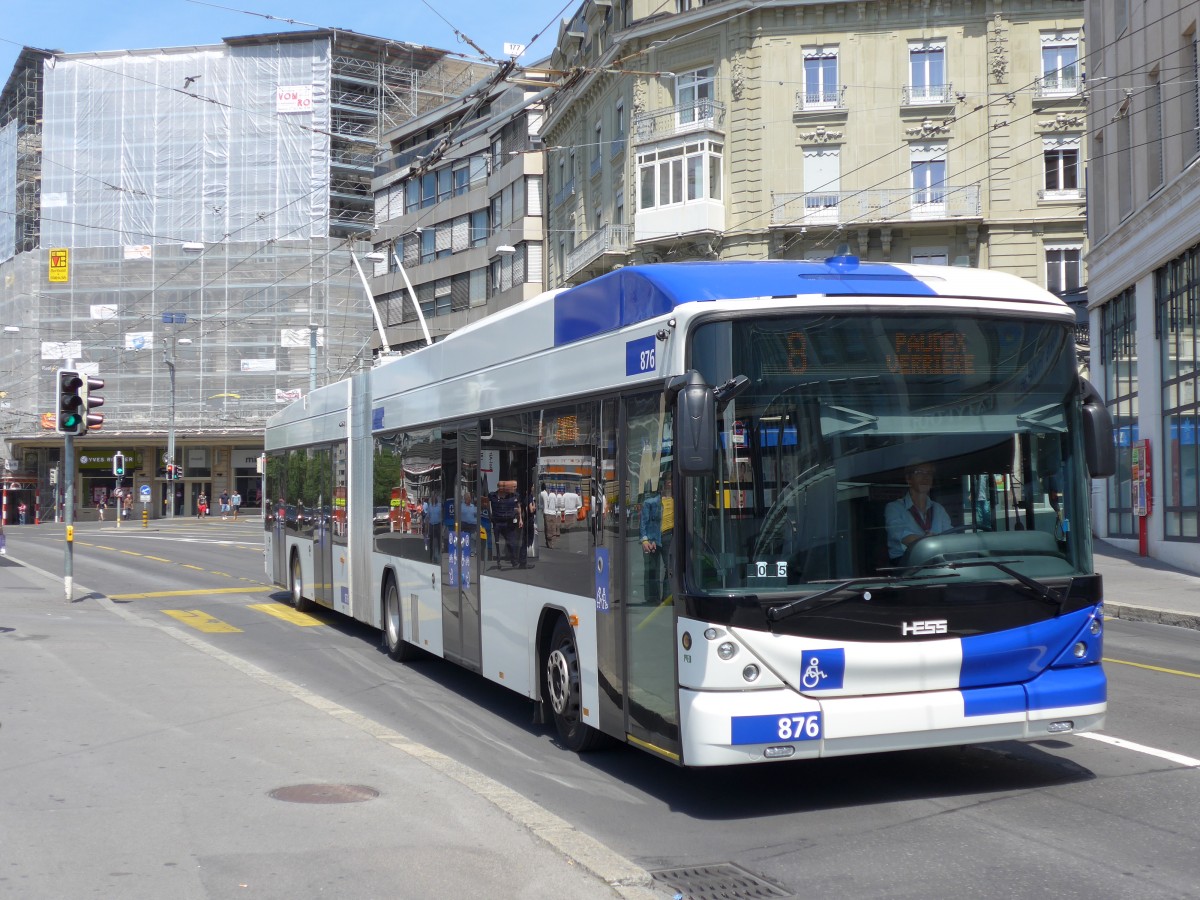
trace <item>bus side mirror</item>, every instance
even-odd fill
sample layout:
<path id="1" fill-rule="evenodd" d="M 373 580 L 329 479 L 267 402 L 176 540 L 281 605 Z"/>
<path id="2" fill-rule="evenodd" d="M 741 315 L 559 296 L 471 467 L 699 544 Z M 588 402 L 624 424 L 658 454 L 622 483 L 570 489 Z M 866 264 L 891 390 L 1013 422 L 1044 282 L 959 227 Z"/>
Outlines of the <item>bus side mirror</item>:
<path id="1" fill-rule="evenodd" d="M 675 406 L 676 435 L 674 453 L 679 472 L 683 476 L 701 476 L 710 474 L 715 466 L 715 449 L 717 440 L 716 403 L 713 388 L 705 383 L 699 372 L 692 370 L 686 377 L 686 383 L 678 389 Z"/>
<path id="2" fill-rule="evenodd" d="M 1086 379 L 1081 379 L 1083 387 L 1083 433 L 1086 464 L 1092 478 L 1105 478 L 1114 475 L 1116 471 L 1116 458 L 1113 423 L 1107 408 L 1095 387 Z"/>

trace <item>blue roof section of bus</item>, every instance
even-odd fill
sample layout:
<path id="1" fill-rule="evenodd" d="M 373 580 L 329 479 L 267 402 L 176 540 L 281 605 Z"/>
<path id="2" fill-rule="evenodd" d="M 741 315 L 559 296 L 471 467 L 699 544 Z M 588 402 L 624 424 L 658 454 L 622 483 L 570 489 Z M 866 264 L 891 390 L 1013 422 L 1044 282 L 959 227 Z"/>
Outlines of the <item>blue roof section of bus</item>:
<path id="1" fill-rule="evenodd" d="M 806 295 L 912 297 L 934 297 L 939 295 L 926 278 L 891 264 L 861 263 L 852 258 L 840 257 L 823 262 L 805 261 L 742 261 L 670 263 L 623 268 L 558 294 L 554 299 L 554 345 L 567 344 L 594 335 L 666 314 L 686 302 Z"/>

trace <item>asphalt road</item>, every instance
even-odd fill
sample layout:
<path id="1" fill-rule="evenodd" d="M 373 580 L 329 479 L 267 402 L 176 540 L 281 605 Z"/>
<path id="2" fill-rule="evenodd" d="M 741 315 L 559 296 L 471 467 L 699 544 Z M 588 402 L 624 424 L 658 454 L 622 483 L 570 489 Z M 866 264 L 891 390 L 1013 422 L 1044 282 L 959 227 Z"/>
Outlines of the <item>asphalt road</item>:
<path id="1" fill-rule="evenodd" d="M 164 622 L 168 617 L 219 647 L 471 766 L 509 786 L 650 871 L 729 865 L 741 867 L 744 890 L 719 896 L 958 897 L 1200 897 L 1200 674 L 1200 631 L 1109 620 L 1105 651 L 1110 684 L 1108 723 L 1103 734 L 1026 744 L 1005 743 L 723 770 L 680 770 L 625 746 L 579 758 L 556 747 L 551 728 L 532 724 L 530 703 L 454 666 L 432 658 L 404 666 L 387 660 L 374 631 L 323 610 L 304 623 L 290 617 L 281 592 L 265 583 L 257 524 L 185 520 L 152 528 L 83 525 L 76 532 L 74 567 L 77 585 L 106 594 L 135 614 Z M 10 530 L 10 548 L 22 559 L 49 572 L 62 572 L 62 526 Z M 690 894 L 699 898 L 714 883 L 702 872 Z M 236 630 L 198 630 L 215 622 Z"/>

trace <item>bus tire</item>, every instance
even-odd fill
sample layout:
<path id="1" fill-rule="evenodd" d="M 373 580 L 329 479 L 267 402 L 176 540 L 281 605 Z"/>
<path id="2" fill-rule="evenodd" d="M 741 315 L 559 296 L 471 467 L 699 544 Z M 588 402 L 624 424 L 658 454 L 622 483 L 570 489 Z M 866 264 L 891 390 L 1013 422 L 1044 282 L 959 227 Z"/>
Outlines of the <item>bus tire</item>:
<path id="1" fill-rule="evenodd" d="M 311 608 L 311 601 L 303 596 L 304 587 L 299 552 L 294 549 L 290 556 L 289 577 L 290 603 L 299 612 L 304 612 Z"/>
<path id="2" fill-rule="evenodd" d="M 561 743 L 570 751 L 582 753 L 595 749 L 602 743 L 603 735 L 581 720 L 581 679 L 577 647 L 572 629 L 564 618 L 559 617 L 554 626 L 545 664 L 545 685 L 546 695 Z"/>
<path id="3" fill-rule="evenodd" d="M 403 639 L 403 614 L 400 594 L 394 576 L 387 575 L 383 595 L 383 628 L 382 632 L 384 647 L 389 657 L 394 660 L 403 662 L 415 660 L 420 656 L 420 650 Z"/>

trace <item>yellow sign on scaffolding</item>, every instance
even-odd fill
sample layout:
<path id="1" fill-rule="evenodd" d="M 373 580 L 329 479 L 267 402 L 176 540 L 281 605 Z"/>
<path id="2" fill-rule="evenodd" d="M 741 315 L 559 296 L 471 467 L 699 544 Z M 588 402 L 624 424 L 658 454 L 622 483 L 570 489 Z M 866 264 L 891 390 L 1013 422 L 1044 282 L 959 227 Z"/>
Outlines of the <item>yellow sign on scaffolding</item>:
<path id="1" fill-rule="evenodd" d="M 64 283 L 69 281 L 69 248 L 54 248 L 49 251 L 49 282 L 54 283 Z"/>

